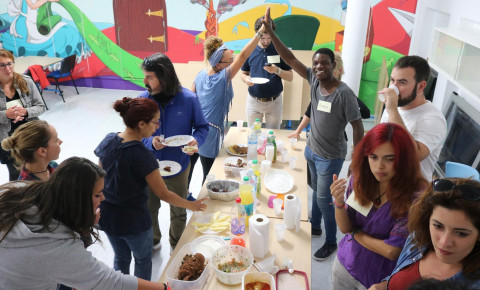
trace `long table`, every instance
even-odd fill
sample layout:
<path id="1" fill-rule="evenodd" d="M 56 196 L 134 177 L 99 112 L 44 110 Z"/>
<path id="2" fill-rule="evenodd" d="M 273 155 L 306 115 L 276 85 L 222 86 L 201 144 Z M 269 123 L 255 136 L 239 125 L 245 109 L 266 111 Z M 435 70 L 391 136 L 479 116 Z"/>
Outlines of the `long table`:
<path id="1" fill-rule="evenodd" d="M 302 204 L 300 230 L 298 233 L 293 230 L 287 230 L 285 234 L 285 239 L 281 242 L 276 241 L 274 225 L 277 223 L 283 223 L 282 217 L 276 216 L 271 208 L 267 206 L 268 197 L 272 194 L 262 185 L 262 193 L 259 199 L 260 204 L 257 208 L 257 213 L 263 214 L 269 218 L 270 222 L 269 251 L 266 257 L 276 254 L 275 265 L 281 267 L 285 258 L 293 260 L 293 268 L 306 273 L 311 284 L 311 226 L 307 219 L 307 178 L 306 163 L 303 153 L 305 145 L 304 139 L 297 142 L 295 151 L 290 149 L 287 136 L 293 132 L 288 130 L 273 130 L 277 140 L 282 140 L 289 151 L 289 155 L 297 156 L 297 164 L 295 170 L 291 170 L 287 163 L 278 162 L 272 165 L 272 169 L 281 169 L 288 172 L 294 177 L 295 185 L 289 193 L 294 194 L 302 199 Z M 194 230 L 193 222 L 200 213 L 195 213 L 189 221 L 183 234 L 178 243 L 176 248 L 172 253 L 169 261 L 159 280 L 162 282 L 167 282 L 166 272 L 172 261 L 183 245 L 193 241 L 196 238 L 202 235 Z M 241 128 L 231 127 L 224 141 L 224 148 L 236 144 L 245 144 L 247 139 L 248 128 Z M 214 163 L 210 172 L 215 175 L 215 179 L 233 179 L 229 176 L 225 176 L 223 165 L 225 158 L 229 157 L 225 149 L 221 149 L 221 151 Z M 219 211 L 229 214 L 235 201 L 228 202 L 211 199 L 207 201 L 208 208 L 203 214 L 213 213 Z M 225 285 L 216 279 L 214 271 L 211 271 L 203 289 L 241 289 L 241 285 L 231 286 Z M 204 185 L 198 197 L 208 196 L 208 192 Z M 247 226 L 247 247 L 250 246 Z M 228 232 L 223 232 L 219 234 L 223 236 L 228 236 Z M 253 272 L 257 271 L 254 266 L 249 270 Z M 260 161 L 264 159 L 264 156 L 259 156 Z M 254 258 L 258 262 L 264 259 Z M 239 181 L 239 176 L 235 179 Z"/>
<path id="2" fill-rule="evenodd" d="M 15 64 L 14 71 L 20 74 L 22 74 L 27 70 L 29 66 L 34 65 L 40 65 L 43 67 L 45 67 L 58 62 L 62 61 L 63 58 L 56 57 L 40 56 L 26 56 L 22 57 L 19 57 L 15 59 Z"/>

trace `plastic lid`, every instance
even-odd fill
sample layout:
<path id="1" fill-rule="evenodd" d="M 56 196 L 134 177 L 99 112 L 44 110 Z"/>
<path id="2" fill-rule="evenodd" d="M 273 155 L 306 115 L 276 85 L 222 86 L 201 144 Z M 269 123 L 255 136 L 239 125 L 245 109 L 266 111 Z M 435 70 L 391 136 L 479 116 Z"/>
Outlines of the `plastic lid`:
<path id="1" fill-rule="evenodd" d="M 258 164 L 258 160 L 255 159 L 251 162 L 254 164 Z"/>
<path id="2" fill-rule="evenodd" d="M 249 179 L 248 175 L 247 177 L 246 175 L 243 179 L 244 181 L 248 181 Z"/>
<path id="3" fill-rule="evenodd" d="M 273 134 L 273 131 L 269 131 L 269 134 Z"/>
<path id="4" fill-rule="evenodd" d="M 259 118 L 256 118 L 255 121 L 259 122 L 260 121 Z"/>
<path id="5" fill-rule="evenodd" d="M 241 197 L 236 197 L 235 201 L 237 202 L 235 203 L 241 203 Z"/>

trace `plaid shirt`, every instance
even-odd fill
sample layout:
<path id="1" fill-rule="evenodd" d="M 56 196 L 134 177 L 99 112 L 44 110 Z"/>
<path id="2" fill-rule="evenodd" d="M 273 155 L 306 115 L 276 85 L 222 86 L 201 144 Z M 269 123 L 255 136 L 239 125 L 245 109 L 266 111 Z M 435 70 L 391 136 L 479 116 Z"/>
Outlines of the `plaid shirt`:
<path id="1" fill-rule="evenodd" d="M 28 180 L 26 181 L 35 180 L 41 180 L 38 177 L 29 171 L 24 167 L 23 167 L 17 180 Z M 51 161 L 48 166 L 47 169 L 48 170 L 51 175 L 55 169 L 58 165 L 55 161 Z"/>

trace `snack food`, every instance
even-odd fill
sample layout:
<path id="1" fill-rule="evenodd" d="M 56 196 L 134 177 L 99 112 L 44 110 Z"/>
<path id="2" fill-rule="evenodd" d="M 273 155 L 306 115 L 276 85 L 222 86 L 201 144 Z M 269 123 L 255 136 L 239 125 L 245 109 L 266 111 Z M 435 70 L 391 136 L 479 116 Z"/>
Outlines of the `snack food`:
<path id="1" fill-rule="evenodd" d="M 198 150 L 198 147 L 196 146 L 184 146 L 182 149 L 183 152 L 186 153 L 194 153 L 197 148 Z"/>
<path id="2" fill-rule="evenodd" d="M 241 168 L 245 168 L 247 165 L 248 164 L 242 161 L 244 160 L 240 159 L 237 159 L 237 163 L 236 164 L 228 163 L 224 164 L 227 166 Z"/>
<path id="3" fill-rule="evenodd" d="M 269 284 L 268 283 L 260 282 L 251 282 L 253 283 L 249 283 L 245 286 L 245 290 L 270 290 L 271 288 Z"/>
<path id="4" fill-rule="evenodd" d="M 179 269 L 178 279 L 186 281 L 193 281 L 198 279 L 204 270 L 205 266 L 205 257 L 201 253 L 197 253 L 193 255 L 188 254 L 184 257 L 181 265 Z"/>
<path id="5" fill-rule="evenodd" d="M 228 147 L 231 152 L 235 154 L 242 155 L 247 154 L 248 149 L 249 148 L 245 146 L 233 145 Z"/>
<path id="6" fill-rule="evenodd" d="M 195 230 L 199 232 L 204 232 L 209 230 L 219 232 L 225 230 L 230 227 L 230 219 L 229 215 L 224 215 L 220 217 L 221 212 L 217 210 L 211 217 L 209 222 L 207 223 L 193 222 L 194 227 L 195 225 Z"/>
<path id="7" fill-rule="evenodd" d="M 171 172 L 171 166 L 165 166 L 163 169 L 164 171 Z"/>

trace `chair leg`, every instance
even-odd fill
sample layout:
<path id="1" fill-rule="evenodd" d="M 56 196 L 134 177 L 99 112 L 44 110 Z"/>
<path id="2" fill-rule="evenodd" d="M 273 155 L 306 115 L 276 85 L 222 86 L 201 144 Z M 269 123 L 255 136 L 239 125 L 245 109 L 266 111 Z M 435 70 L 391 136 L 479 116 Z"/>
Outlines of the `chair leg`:
<path id="1" fill-rule="evenodd" d="M 73 83 L 77 93 L 78 95 L 79 93 L 75 83 L 73 78 L 71 74 L 70 73 L 70 77 Z"/>
<path id="2" fill-rule="evenodd" d="M 63 96 L 63 92 L 60 88 L 58 81 L 58 79 L 55 79 L 56 85 L 56 89 L 58 90 L 59 94 L 61 97 L 62 99 L 64 103 L 65 101 Z"/>
<path id="3" fill-rule="evenodd" d="M 43 90 L 40 90 L 40 94 L 43 102 L 45 106 L 46 110 L 48 110 L 48 107 L 44 99 L 43 94 Z"/>

